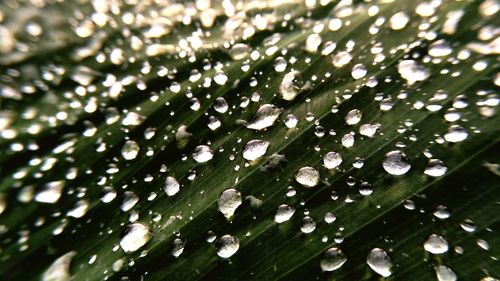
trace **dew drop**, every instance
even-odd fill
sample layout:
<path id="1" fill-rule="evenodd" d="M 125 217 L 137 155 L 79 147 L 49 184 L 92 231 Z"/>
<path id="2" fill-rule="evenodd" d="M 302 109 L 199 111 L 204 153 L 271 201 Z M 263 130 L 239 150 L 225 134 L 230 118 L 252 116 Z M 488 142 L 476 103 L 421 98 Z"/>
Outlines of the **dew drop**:
<path id="1" fill-rule="evenodd" d="M 430 159 L 428 164 L 424 171 L 424 174 L 434 177 L 438 177 L 442 176 L 446 173 L 447 169 L 447 168 L 441 160 L 437 159 Z"/>
<path id="2" fill-rule="evenodd" d="M 412 60 L 404 60 L 398 63 L 398 71 L 402 78 L 403 78 L 407 81 L 408 85 L 412 85 L 417 82 L 426 80 L 430 75 L 430 72 L 423 66 L 418 64 L 416 61 Z"/>
<path id="3" fill-rule="evenodd" d="M 350 111 L 346 114 L 345 120 L 348 125 L 354 125 L 359 123 L 362 117 L 362 115 L 361 111 L 357 109 L 354 109 Z"/>
<path id="4" fill-rule="evenodd" d="M 318 185 L 320 178 L 319 172 L 315 169 L 311 167 L 307 166 L 306 166 L 299 169 L 295 176 L 295 179 L 297 182 L 305 187 L 310 188 L 315 186 Z"/>
<path id="5" fill-rule="evenodd" d="M 127 140 L 123 146 L 121 150 L 122 157 L 126 160 L 132 160 L 136 158 L 138 156 L 140 148 L 137 142 L 131 140 Z"/>
<path id="6" fill-rule="evenodd" d="M 169 176 L 166 179 L 165 184 L 165 188 L 164 188 L 167 195 L 168 197 L 173 196 L 179 192 L 181 187 L 179 183 L 175 177 Z"/>
<path id="7" fill-rule="evenodd" d="M 441 236 L 436 234 L 431 234 L 428 238 L 424 243 L 424 249 L 428 252 L 434 254 L 440 254 L 444 253 L 448 251 L 448 244 L 446 240 Z"/>
<path id="8" fill-rule="evenodd" d="M 218 200 L 218 209 L 224 216 L 227 220 L 230 220 L 233 216 L 236 210 L 242 203 L 242 196 L 240 192 L 238 190 L 234 189 L 228 189 L 224 191 L 223 191 L 219 197 Z"/>
<path id="9" fill-rule="evenodd" d="M 343 253 L 339 248 L 333 247 L 332 247 L 325 252 L 320 262 L 320 266 L 323 271 L 334 271 L 340 268 L 347 260 L 346 256 Z"/>
<path id="10" fill-rule="evenodd" d="M 377 248 L 373 248 L 370 252 L 367 258 L 367 263 L 371 269 L 381 276 L 386 277 L 390 276 L 392 273 L 391 271 L 392 263 L 389 256 L 388 255 L 383 249 Z"/>
<path id="11" fill-rule="evenodd" d="M 450 55 L 452 53 L 452 49 L 448 43 L 443 40 L 439 40 L 434 42 L 429 46 L 429 50 L 428 52 L 430 56 L 435 57 L 442 57 Z"/>
<path id="12" fill-rule="evenodd" d="M 126 252 L 132 252 L 136 251 L 145 245 L 152 237 L 151 233 L 149 231 L 149 227 L 141 223 L 131 223 L 127 228 L 124 235 L 120 241 L 120 247 Z"/>
<path id="13" fill-rule="evenodd" d="M 260 106 L 256 113 L 253 117 L 251 121 L 246 125 L 247 128 L 255 130 L 262 130 L 269 127 L 273 125 L 279 116 L 281 114 L 282 110 L 271 104 L 265 104 Z"/>
<path id="14" fill-rule="evenodd" d="M 289 101 L 293 100 L 299 93 L 301 89 L 301 84 L 299 76 L 300 73 L 297 71 L 291 71 L 284 76 L 282 81 L 279 87 L 279 91 L 283 99 Z"/>
<path id="15" fill-rule="evenodd" d="M 366 76 L 367 72 L 367 71 L 366 67 L 362 64 L 356 64 L 353 68 L 351 72 L 351 76 L 355 79 L 357 80 L 362 78 Z"/>
<path id="16" fill-rule="evenodd" d="M 280 73 L 285 71 L 287 66 L 287 61 L 282 57 L 277 57 L 274 62 L 274 68 L 276 72 Z"/>
<path id="17" fill-rule="evenodd" d="M 300 228 L 301 232 L 305 233 L 306 234 L 313 232 L 316 228 L 317 224 L 315 220 L 312 218 L 308 216 L 305 216 L 302 221 L 302 224 Z"/>
<path id="18" fill-rule="evenodd" d="M 457 280 L 457 276 L 452 269 L 446 266 L 442 265 L 439 265 L 435 267 L 436 276 L 438 280 L 439 281 L 455 281 Z"/>
<path id="19" fill-rule="evenodd" d="M 217 243 L 218 247 L 217 251 L 217 255 L 222 258 L 226 259 L 230 257 L 236 253 L 238 251 L 239 247 L 239 240 L 238 238 L 231 235 L 225 234 L 227 235 L 224 235 L 219 239 Z"/>
<path id="20" fill-rule="evenodd" d="M 410 170 L 411 166 L 405 154 L 398 150 L 388 152 L 385 156 L 385 158 L 382 165 L 385 171 L 392 175 L 401 175 L 405 174 Z"/>
<path id="21" fill-rule="evenodd" d="M 35 201 L 43 203 L 53 204 L 57 202 L 60 198 L 64 187 L 64 181 L 53 181 L 46 184 L 45 184 L 44 188 L 35 195 Z"/>
<path id="22" fill-rule="evenodd" d="M 233 45 L 229 51 L 229 54 L 233 60 L 240 60 L 245 58 L 249 55 L 250 51 L 250 47 L 246 44 L 242 43 L 238 43 L 234 45 Z"/>
<path id="23" fill-rule="evenodd" d="M 43 274 L 41 280 L 44 281 L 66 281 L 71 279 L 70 270 L 70 265 L 71 261 L 76 254 L 74 250 L 63 255 L 55 260 Z"/>
<path id="24" fill-rule="evenodd" d="M 390 27 L 391 29 L 396 30 L 400 30 L 404 28 L 405 28 L 409 21 L 410 20 L 408 15 L 404 12 L 398 12 L 391 17 L 389 21 Z"/>
<path id="25" fill-rule="evenodd" d="M 172 244 L 173 246 L 172 251 L 171 253 L 173 257 L 177 258 L 183 253 L 185 245 L 185 241 L 179 238 L 175 238 Z"/>
<path id="26" fill-rule="evenodd" d="M 346 65 L 352 60 L 352 56 L 349 52 L 343 51 L 338 53 L 333 57 L 332 61 L 333 65 L 338 68 L 342 67 Z"/>
<path id="27" fill-rule="evenodd" d="M 466 130 L 462 127 L 458 125 L 453 125 L 449 127 L 447 132 L 444 136 L 445 140 L 452 143 L 455 143 L 463 141 L 467 138 L 468 134 Z"/>
<path id="28" fill-rule="evenodd" d="M 324 167 L 328 169 L 333 169 L 339 166 L 342 162 L 342 157 L 340 153 L 334 152 L 328 152 L 328 153 L 324 155 L 323 160 Z"/>
<path id="29" fill-rule="evenodd" d="M 270 142 L 261 140 L 250 140 L 245 146 L 243 150 L 243 158 L 247 160 L 252 161 L 257 159 L 263 156 L 266 152 L 270 144 Z"/>
<path id="30" fill-rule="evenodd" d="M 212 150 L 206 145 L 200 145 L 196 147 L 192 155 L 194 160 L 199 163 L 204 163 L 209 161 L 213 158 L 214 154 Z"/>
<path id="31" fill-rule="evenodd" d="M 279 224 L 280 224 L 287 221 L 292 217 L 295 212 L 295 209 L 289 205 L 283 204 L 279 206 L 278 206 L 274 219 L 275 222 Z"/>
<path id="32" fill-rule="evenodd" d="M 307 52 L 314 53 L 318 50 L 319 45 L 321 44 L 322 40 L 319 34 L 314 33 L 312 34 L 311 34 L 307 37 L 306 42 L 305 49 Z"/>

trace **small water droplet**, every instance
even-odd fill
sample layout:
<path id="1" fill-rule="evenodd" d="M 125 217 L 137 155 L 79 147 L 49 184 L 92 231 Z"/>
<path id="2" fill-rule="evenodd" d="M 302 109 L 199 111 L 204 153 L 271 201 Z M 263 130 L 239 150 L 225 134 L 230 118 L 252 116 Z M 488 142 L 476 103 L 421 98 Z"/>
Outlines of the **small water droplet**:
<path id="1" fill-rule="evenodd" d="M 447 132 L 444 136 L 445 140 L 452 143 L 460 142 L 466 139 L 468 135 L 467 131 L 462 127 L 458 125 L 453 125 L 449 127 Z"/>
<path id="2" fill-rule="evenodd" d="M 412 60 L 404 60 L 400 62 L 399 62 L 398 66 L 397 66 L 399 74 L 407 81 L 408 85 L 412 85 L 417 82 L 426 80 L 430 75 L 430 73 L 427 68 L 423 66 L 418 64 L 416 61 Z"/>
<path id="3" fill-rule="evenodd" d="M 297 71 L 291 71 L 284 76 L 282 81 L 279 87 L 279 91 L 283 99 L 289 101 L 293 100 L 299 93 L 302 87 L 302 82 L 300 79 L 299 74 L 301 74 Z"/>
<path id="4" fill-rule="evenodd" d="M 61 197 L 64 186 L 64 181 L 53 181 L 46 184 L 45 185 L 43 189 L 36 194 L 34 199 L 38 202 L 45 203 L 53 204 L 57 202 L 60 198 Z"/>
<path id="5" fill-rule="evenodd" d="M 123 146 L 121 150 L 122 157 L 126 160 L 132 160 L 136 158 L 137 157 L 140 150 L 140 148 L 137 142 L 131 140 L 127 140 Z"/>
<path id="6" fill-rule="evenodd" d="M 204 163 L 209 161 L 213 158 L 214 154 L 212 150 L 206 145 L 200 145 L 196 147 L 192 155 L 194 160 L 199 163 Z"/>
<path id="7" fill-rule="evenodd" d="M 355 64 L 353 68 L 351 74 L 352 77 L 357 80 L 362 78 L 366 76 L 367 72 L 367 71 L 366 67 L 362 64 Z"/>
<path id="8" fill-rule="evenodd" d="M 55 260 L 43 274 L 41 280 L 44 281 L 67 281 L 71 279 L 70 270 L 70 265 L 71 261 L 76 254 L 75 250 L 61 256 Z"/>
<path id="9" fill-rule="evenodd" d="M 177 258 L 183 253 L 185 245 L 185 241 L 179 238 L 175 238 L 172 244 L 173 246 L 172 251 L 171 253 L 173 257 Z"/>
<path id="10" fill-rule="evenodd" d="M 328 152 L 328 153 L 324 155 L 323 160 L 324 167 L 328 169 L 333 169 L 339 166 L 342 162 L 342 157 L 340 153 L 334 152 Z"/>
<path id="11" fill-rule="evenodd" d="M 282 110 L 271 104 L 265 104 L 260 106 L 256 113 L 253 117 L 251 121 L 246 125 L 247 128 L 257 130 L 262 130 L 267 128 L 273 125 L 279 116 L 281 114 Z"/>
<path id="12" fill-rule="evenodd" d="M 457 280 L 457 276 L 452 269 L 446 266 L 442 265 L 439 265 L 435 267 L 436 276 L 438 280 L 439 281 L 455 281 Z"/>
<path id="13" fill-rule="evenodd" d="M 348 125 L 354 125 L 359 123 L 362 117 L 362 115 L 361 111 L 357 109 L 354 109 L 350 111 L 346 114 L 345 120 Z"/>
<path id="14" fill-rule="evenodd" d="M 168 197 L 173 196 L 179 192 L 181 187 L 179 183 L 175 177 L 168 176 L 166 179 L 165 183 L 165 187 L 164 189 Z"/>
<path id="15" fill-rule="evenodd" d="M 442 176 L 446 173 L 447 169 L 447 168 L 441 160 L 437 159 L 430 159 L 428 164 L 424 171 L 424 174 L 434 177 L 438 177 Z"/>
<path id="16" fill-rule="evenodd" d="M 275 222 L 279 224 L 288 221 L 292 217 L 295 212 L 295 209 L 289 205 L 283 204 L 279 206 L 278 206 L 274 219 Z"/>
<path id="17" fill-rule="evenodd" d="M 300 229 L 301 231 L 302 232 L 306 234 L 313 232 L 316 228 L 317 224 L 315 220 L 309 216 L 305 216 L 302 221 L 302 224 Z"/>

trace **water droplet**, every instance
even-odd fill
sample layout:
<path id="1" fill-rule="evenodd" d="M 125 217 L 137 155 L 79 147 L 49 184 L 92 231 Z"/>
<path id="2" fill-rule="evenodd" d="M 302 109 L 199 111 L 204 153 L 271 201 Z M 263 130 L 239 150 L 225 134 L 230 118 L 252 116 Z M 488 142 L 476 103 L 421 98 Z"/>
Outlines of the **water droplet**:
<path id="1" fill-rule="evenodd" d="M 441 236 L 436 234 L 431 234 L 425 242 L 424 245 L 424 249 L 428 252 L 432 253 L 433 254 L 440 254 L 444 253 L 448 251 L 448 244 L 446 240 Z"/>
<path id="2" fill-rule="evenodd" d="M 376 133 L 380 126 L 379 124 L 364 124 L 360 126 L 359 131 L 360 134 L 367 137 L 372 138 L 374 137 Z"/>
<path id="3" fill-rule="evenodd" d="M 445 140 L 453 143 L 460 142 L 466 139 L 468 135 L 467 131 L 462 127 L 458 125 L 453 125 L 449 127 L 447 132 L 444 136 Z"/>
<path id="4" fill-rule="evenodd" d="M 217 112 L 222 113 L 228 112 L 227 111 L 229 107 L 227 101 L 222 97 L 217 97 L 214 103 L 214 108 Z"/>
<path id="5" fill-rule="evenodd" d="M 405 174 L 410 170 L 411 166 L 405 154 L 398 150 L 397 150 L 386 153 L 383 163 L 383 167 L 385 171 L 392 175 L 401 175 Z"/>
<path id="6" fill-rule="evenodd" d="M 213 158 L 214 154 L 212 150 L 206 145 L 200 145 L 196 147 L 192 155 L 194 160 L 199 163 L 204 163 L 209 161 Z"/>
<path id="7" fill-rule="evenodd" d="M 245 146 L 243 150 L 243 158 L 247 160 L 252 161 L 257 159 L 265 154 L 270 144 L 270 142 L 261 140 L 250 140 Z"/>
<path id="8" fill-rule="evenodd" d="M 67 212 L 67 216 L 73 217 L 76 218 L 80 218 L 84 216 L 88 210 L 89 206 L 89 204 L 88 202 L 84 200 L 80 200 L 75 203 L 74 207 Z"/>
<path id="9" fill-rule="evenodd" d="M 291 71 L 284 76 L 282 81 L 279 87 L 279 91 L 283 99 L 289 101 L 293 100 L 299 93 L 301 89 L 301 82 L 299 76 L 300 73 L 297 71 Z"/>
<path id="10" fill-rule="evenodd" d="M 141 223 L 133 223 L 128 226 L 123 237 L 120 241 L 120 247 L 126 252 L 132 252 L 136 251 L 145 245 L 152 237 L 151 233 L 149 231 L 149 227 Z"/>
<path id="11" fill-rule="evenodd" d="M 66 281 L 71 279 L 70 270 L 70 265 L 72 258 L 77 254 L 74 250 L 63 255 L 55 260 L 43 274 L 41 280 L 44 281 Z"/>
<path id="12" fill-rule="evenodd" d="M 346 114 L 345 120 L 348 125 L 354 125 L 359 123 L 362 117 L 362 115 L 361 111 L 357 109 L 354 109 L 350 111 Z"/>
<path id="13" fill-rule="evenodd" d="M 227 234 L 225 235 L 224 235 L 219 239 L 217 243 L 218 247 L 217 251 L 217 255 L 222 258 L 226 259 L 230 257 L 236 253 L 238 251 L 239 247 L 239 239 L 236 237 Z"/>
<path id="14" fill-rule="evenodd" d="M 316 228 L 317 224 L 315 220 L 312 218 L 308 216 L 305 216 L 302 221 L 302 224 L 300 229 L 301 231 L 302 232 L 306 234 L 313 232 Z"/>
<path id="15" fill-rule="evenodd" d="M 426 80 L 430 75 L 430 72 L 423 66 L 418 64 L 416 61 L 412 60 L 404 60 L 398 63 L 398 71 L 402 78 L 403 78 L 407 81 L 408 85 L 412 85 L 417 82 Z"/>
<path id="16" fill-rule="evenodd" d="M 172 251 L 171 253 L 173 257 L 177 258 L 183 253 L 185 245 L 185 241 L 179 238 L 176 238 L 175 240 L 174 238 Z"/>
<path id="17" fill-rule="evenodd" d="M 328 169 L 333 169 L 340 165 L 342 162 L 342 157 L 340 153 L 334 152 L 328 152 L 328 153 L 324 155 L 323 160 L 324 167 Z"/>
<path id="18" fill-rule="evenodd" d="M 450 216 L 450 214 L 446 206 L 440 205 L 439 204 L 436 208 L 435 212 L 432 214 L 436 217 L 443 220 L 449 218 Z"/>
<path id="19" fill-rule="evenodd" d="M 366 76 L 367 72 L 367 71 L 366 67 L 362 64 L 356 64 L 353 68 L 351 74 L 353 78 L 357 80 L 362 78 Z"/>
<path id="20" fill-rule="evenodd" d="M 452 53 L 452 49 L 448 43 L 443 40 L 439 40 L 434 42 L 429 46 L 429 50 L 428 52 L 430 56 L 435 57 L 442 57 L 450 55 Z"/>
<path id="21" fill-rule="evenodd" d="M 240 192 L 238 190 L 234 189 L 228 189 L 224 191 L 223 191 L 221 195 L 219 196 L 218 201 L 218 208 L 220 212 L 224 215 L 227 220 L 231 219 L 234 214 L 236 210 L 242 203 L 242 196 Z"/>
<path id="22" fill-rule="evenodd" d="M 129 191 L 126 191 L 124 194 L 123 200 L 121 205 L 120 207 L 123 212 L 126 212 L 133 208 L 138 202 L 139 201 L 139 197 L 133 192 Z"/>
<path id="23" fill-rule="evenodd" d="M 400 30 L 406 27 L 410 19 L 408 15 L 404 12 L 397 12 L 399 13 L 395 13 L 390 19 L 389 22 L 391 29 L 396 30 Z"/>
<path id="24" fill-rule="evenodd" d="M 424 174 L 434 177 L 438 177 L 442 176 L 446 173 L 447 169 L 447 168 L 441 160 L 437 159 L 430 159 L 428 164 L 424 171 Z"/>
<path id="25" fill-rule="evenodd" d="M 276 72 L 280 73 L 285 71 L 287 66 L 287 61 L 282 57 L 277 57 L 274 62 L 274 68 Z"/>
<path id="26" fill-rule="evenodd" d="M 289 205 L 283 204 L 279 206 L 278 206 L 274 219 L 275 222 L 279 224 L 288 221 L 292 217 L 295 212 L 295 209 Z"/>
<path id="27" fill-rule="evenodd" d="M 323 271 L 334 271 L 340 268 L 347 260 L 347 259 L 343 253 L 339 248 L 333 247 L 332 247 L 325 252 L 320 262 L 320 266 Z"/>
<path id="28" fill-rule="evenodd" d="M 232 59 L 236 60 L 240 60 L 245 58 L 249 55 L 250 51 L 250 47 L 246 44 L 242 43 L 236 43 L 238 44 L 234 44 L 229 51 L 229 53 Z"/>
<path id="29" fill-rule="evenodd" d="M 322 39 L 319 34 L 318 34 L 315 33 L 311 34 L 307 37 L 306 42 L 305 49 L 307 52 L 314 53 L 318 50 L 318 48 L 322 41 Z"/>
<path id="30" fill-rule="evenodd" d="M 315 186 L 318 185 L 320 178 L 319 172 L 315 169 L 311 167 L 307 166 L 306 166 L 299 169 L 295 176 L 295 179 L 297 182 L 305 187 L 310 188 Z"/>
<path id="31" fill-rule="evenodd" d="M 333 223 L 336 219 L 336 217 L 334 213 L 330 212 L 326 212 L 324 218 L 325 222 L 328 224 L 329 224 Z"/>
<path id="32" fill-rule="evenodd" d="M 348 148 L 353 146 L 355 141 L 354 137 L 354 133 L 352 132 L 347 134 L 346 134 L 342 137 L 341 142 L 344 147 Z"/>
<path id="33" fill-rule="evenodd" d="M 390 276 L 392 273 L 391 271 L 392 263 L 389 256 L 388 255 L 383 249 L 377 248 L 373 248 L 370 252 L 367 258 L 367 263 L 371 269 L 381 276 L 386 277 Z"/>
<path id="34" fill-rule="evenodd" d="M 179 192 L 181 187 L 179 183 L 175 177 L 168 176 L 166 179 L 165 184 L 165 188 L 164 188 L 167 195 L 168 196 L 173 196 Z"/>
<path id="35" fill-rule="evenodd" d="M 338 68 L 343 67 L 343 66 L 348 64 L 352 59 L 352 55 L 349 52 L 343 51 L 338 53 L 333 57 L 332 61 L 333 65 Z"/>
<path id="36" fill-rule="evenodd" d="M 474 223 L 474 222 L 469 219 L 467 219 L 460 223 L 461 228 L 466 231 L 470 233 L 475 232 L 477 228 L 477 227 Z"/>
<path id="37" fill-rule="evenodd" d="M 288 114 L 290 115 L 287 115 L 284 121 L 285 124 L 287 128 L 295 128 L 298 122 L 298 118 L 294 115 L 292 114 Z"/>
<path id="38" fill-rule="evenodd" d="M 273 125 L 279 116 L 281 114 L 282 110 L 271 104 L 265 104 L 260 106 L 256 113 L 250 122 L 246 126 L 247 128 L 257 130 L 262 130 L 269 127 Z"/>
<path id="39" fill-rule="evenodd" d="M 122 157 L 126 160 L 131 160 L 135 159 L 138 155 L 140 148 L 137 142 L 131 140 L 127 140 L 123 146 L 121 151 Z"/>
<path id="40" fill-rule="evenodd" d="M 214 76 L 214 81 L 219 85 L 224 85 L 228 80 L 228 79 L 227 75 L 223 72 L 217 72 Z"/>
<path id="41" fill-rule="evenodd" d="M 452 269 L 446 266 L 442 265 L 439 265 L 435 267 L 436 276 L 438 280 L 439 281 L 455 281 L 457 280 L 457 276 Z"/>
<path id="42" fill-rule="evenodd" d="M 52 204 L 56 203 L 60 198 L 64 187 L 64 181 L 55 181 L 45 184 L 44 188 L 35 195 L 35 201 L 43 203 L 47 203 Z"/>

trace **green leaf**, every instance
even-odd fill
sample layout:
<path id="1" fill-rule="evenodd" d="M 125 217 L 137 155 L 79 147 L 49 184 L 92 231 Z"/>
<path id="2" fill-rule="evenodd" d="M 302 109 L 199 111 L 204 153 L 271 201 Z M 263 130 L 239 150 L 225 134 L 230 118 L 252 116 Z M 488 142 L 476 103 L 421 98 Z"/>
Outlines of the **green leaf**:
<path id="1" fill-rule="evenodd" d="M 497 280 L 500 275 L 498 169 L 499 132 L 497 111 L 499 82 L 497 1 L 287 1 L 203 1 L 174 3 L 159 1 L 43 1 L 39 2 L 9 1 L 0 5 L 0 277 L 7 280 Z"/>

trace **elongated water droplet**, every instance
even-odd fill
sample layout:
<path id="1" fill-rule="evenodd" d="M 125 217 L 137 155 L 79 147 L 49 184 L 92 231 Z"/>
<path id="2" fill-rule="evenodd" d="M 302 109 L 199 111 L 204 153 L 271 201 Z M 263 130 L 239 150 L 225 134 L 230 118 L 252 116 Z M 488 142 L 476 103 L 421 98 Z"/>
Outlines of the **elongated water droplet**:
<path id="1" fill-rule="evenodd" d="M 441 236 L 436 234 L 431 234 L 425 242 L 424 245 L 424 249 L 428 252 L 432 253 L 433 254 L 440 254 L 444 253 L 448 251 L 448 244 L 446 240 Z"/>
<path id="2" fill-rule="evenodd" d="M 149 227 L 141 223 L 133 223 L 128 226 L 123 237 L 120 241 L 120 247 L 126 252 L 132 252 L 136 251 L 142 247 L 150 240 L 152 236 L 149 231 Z"/>
<path id="3" fill-rule="evenodd" d="M 168 196 L 173 196 L 179 192 L 181 187 L 179 183 L 175 177 L 168 176 L 166 179 L 165 184 L 165 188 L 164 188 L 167 195 Z"/>
<path id="4" fill-rule="evenodd" d="M 332 247 L 325 252 L 320 262 L 320 266 L 323 271 L 334 271 L 340 268 L 347 260 L 346 256 L 343 253 L 339 248 L 333 247 Z"/>
<path id="5" fill-rule="evenodd" d="M 383 163 L 383 167 L 385 171 L 392 175 L 401 175 L 405 174 L 410 170 L 411 166 L 405 154 L 398 150 L 397 150 L 386 153 Z"/>
<path id="6" fill-rule="evenodd" d="M 328 152 L 328 153 L 324 155 L 323 160 L 324 167 L 328 169 L 333 169 L 339 166 L 342 162 L 342 157 L 340 153 L 334 152 Z"/>
<path id="7" fill-rule="evenodd" d="M 226 259 L 230 257 L 236 253 L 238 251 L 239 247 L 239 239 L 236 237 L 231 235 L 225 234 L 227 235 L 224 235 L 219 239 L 217 243 L 218 247 L 217 251 L 217 255 L 222 258 Z"/>
<path id="8" fill-rule="evenodd" d="M 218 208 L 220 212 L 224 215 L 227 220 L 231 219 L 234 214 L 236 210 L 242 203 L 242 196 L 240 192 L 238 190 L 234 189 L 228 189 L 224 191 L 223 191 L 221 195 L 219 196 L 218 201 Z"/>
<path id="9" fill-rule="evenodd" d="M 247 128 L 257 130 L 262 130 L 269 127 L 273 125 L 279 116 L 281 114 L 282 110 L 271 104 L 265 104 L 260 106 L 256 113 L 250 122 L 246 126 Z"/>
<path id="10" fill-rule="evenodd" d="M 295 209 L 289 205 L 283 204 L 279 206 L 278 206 L 274 219 L 275 222 L 279 224 L 289 220 L 293 215 L 295 213 Z"/>
<path id="11" fill-rule="evenodd" d="M 243 158 L 250 161 L 256 160 L 265 154 L 270 144 L 270 142 L 261 140 L 250 140 L 245 146 L 243 150 Z"/>
<path id="12" fill-rule="evenodd" d="M 131 140 L 127 140 L 123 146 L 121 151 L 122 157 L 126 160 L 131 160 L 135 159 L 138 155 L 140 148 L 137 142 Z"/>
<path id="13" fill-rule="evenodd" d="M 391 270 L 392 266 L 393 266 L 389 256 L 388 255 L 383 249 L 377 248 L 373 248 L 370 252 L 367 258 L 367 263 L 372 270 L 378 274 L 384 277 L 388 277 L 392 274 Z"/>
<path id="14" fill-rule="evenodd" d="M 172 244 L 173 248 L 171 253 L 173 257 L 177 258 L 183 253 L 185 245 L 185 241 L 179 238 L 175 238 Z"/>
<path id="15" fill-rule="evenodd" d="M 315 169 L 311 167 L 307 166 L 306 166 L 299 169 L 295 176 L 295 180 L 300 184 L 308 188 L 314 187 L 315 186 L 319 183 L 320 177 L 319 172 Z"/>
<path id="16" fill-rule="evenodd" d="M 193 158 L 196 162 L 200 163 L 204 163 L 210 161 L 213 157 L 214 154 L 212 150 L 206 145 L 200 145 L 196 147 L 193 153 Z"/>

